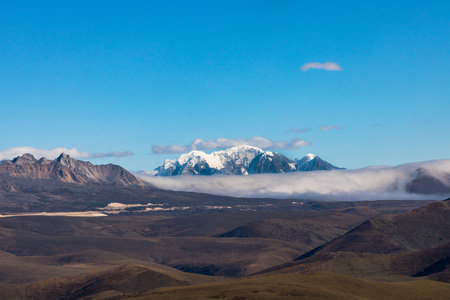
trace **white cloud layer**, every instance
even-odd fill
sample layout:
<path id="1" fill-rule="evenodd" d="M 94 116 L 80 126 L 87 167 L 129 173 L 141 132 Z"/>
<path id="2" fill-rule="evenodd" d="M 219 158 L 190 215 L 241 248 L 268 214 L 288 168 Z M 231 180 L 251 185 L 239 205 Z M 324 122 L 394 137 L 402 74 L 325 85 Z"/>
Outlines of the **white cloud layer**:
<path id="1" fill-rule="evenodd" d="M 122 152 L 118 151 L 114 151 L 106 153 L 97 153 L 91 154 L 85 151 L 79 151 L 75 148 L 68 149 L 70 148 L 59 147 L 52 149 L 41 149 L 25 146 L 21 147 L 16 147 L 0 150 L 0 160 L 11 159 L 22 155 L 26 153 L 30 153 L 37 159 L 44 157 L 48 159 L 54 159 L 58 157 L 62 152 L 74 158 L 79 159 L 99 158 L 110 157 L 121 157 L 134 155 L 134 153 L 130 151 L 126 150 Z"/>
<path id="2" fill-rule="evenodd" d="M 312 63 L 308 63 L 304 65 L 300 68 L 304 72 L 309 70 L 310 69 L 317 69 L 331 71 L 341 71 L 342 69 L 338 64 L 333 62 L 329 62 L 323 63 L 314 62 Z"/>
<path id="3" fill-rule="evenodd" d="M 248 145 L 265 149 L 298 149 L 301 147 L 310 146 L 312 143 L 299 138 L 291 138 L 289 142 L 283 141 L 274 141 L 261 137 L 258 136 L 245 139 L 234 139 L 218 138 L 214 140 L 208 140 L 196 139 L 189 145 L 184 146 L 178 145 L 152 145 L 152 152 L 156 154 L 185 153 L 194 150 L 210 150 L 223 149 L 243 145 Z"/>
<path id="4" fill-rule="evenodd" d="M 198 192 L 238 197 L 261 197 L 329 200 L 369 200 L 408 199 L 412 200 L 423 199 L 443 199 L 443 196 L 422 195 L 407 193 L 406 188 L 407 184 L 417 177 L 419 169 L 436 178 L 448 178 L 450 171 L 450 160 L 439 160 L 427 162 L 410 164 L 393 167 L 387 166 L 366 168 L 354 170 L 342 170 L 286 173 L 282 174 L 268 174 L 241 176 L 228 175 L 199 176 L 185 175 L 169 177 L 151 176 L 140 176 L 140 178 L 151 183 L 157 187 L 170 190 Z"/>

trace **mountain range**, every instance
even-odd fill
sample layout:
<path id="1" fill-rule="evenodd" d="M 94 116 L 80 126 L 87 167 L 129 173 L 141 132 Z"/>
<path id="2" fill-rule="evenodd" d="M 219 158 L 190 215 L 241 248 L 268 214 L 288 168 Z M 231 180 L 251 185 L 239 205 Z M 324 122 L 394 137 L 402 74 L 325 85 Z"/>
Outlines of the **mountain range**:
<path id="1" fill-rule="evenodd" d="M 54 160 L 49 160 L 43 157 L 38 160 L 31 154 L 24 154 L 11 160 L 5 160 L 0 163 L 0 176 L 2 176 L 2 189 L 14 189 L 14 187 L 8 185 L 5 176 L 33 179 L 53 179 L 59 181 L 70 183 L 77 183 L 81 184 L 92 183 L 103 185 L 123 186 L 136 185 L 144 185 L 142 182 L 129 172 L 120 166 L 111 164 L 105 165 L 94 165 L 88 162 L 77 160 L 72 158 L 68 155 L 62 153 L 59 157 Z"/>
<path id="2" fill-rule="evenodd" d="M 284 173 L 300 171 L 306 171 L 327 170 L 340 169 L 325 161 L 313 154 L 307 154 L 302 159 L 293 161 L 281 154 L 269 151 L 265 151 L 259 148 L 245 145 L 230 148 L 225 150 L 217 151 L 207 154 L 205 152 L 196 150 L 182 155 L 178 158 L 173 160 L 167 160 L 152 172 L 147 172 L 147 175 L 170 176 L 185 174 L 198 175 L 211 175 L 215 174 L 232 175 L 241 175 L 271 173 Z"/>
<path id="3" fill-rule="evenodd" d="M 247 198 L 236 198 L 191 192 L 176 191 L 161 189 L 150 183 L 142 181 L 120 166 L 111 164 L 105 165 L 94 165 L 89 162 L 78 160 L 63 153 L 53 161 L 45 158 L 36 159 L 32 154 L 24 154 L 13 159 L 0 162 L 0 214 L 56 212 L 77 212 L 90 211 L 115 213 L 109 205 L 114 203 L 124 208 L 119 211 L 129 213 L 134 212 L 164 214 L 190 214 L 204 212 L 210 213 L 217 211 L 240 211 L 244 209 L 251 209 L 255 210 L 266 209 L 266 201 Z M 296 205 L 279 199 L 271 199 L 271 209 L 288 209 Z"/>

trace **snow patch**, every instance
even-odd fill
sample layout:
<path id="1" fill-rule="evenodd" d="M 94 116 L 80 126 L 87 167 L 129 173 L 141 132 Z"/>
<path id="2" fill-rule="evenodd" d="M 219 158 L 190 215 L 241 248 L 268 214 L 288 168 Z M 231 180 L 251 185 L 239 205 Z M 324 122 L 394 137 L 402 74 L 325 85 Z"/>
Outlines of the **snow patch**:
<path id="1" fill-rule="evenodd" d="M 309 153 L 304 156 L 304 157 L 308 159 L 308 160 L 312 160 L 317 157 L 317 155 L 310 153 Z"/>

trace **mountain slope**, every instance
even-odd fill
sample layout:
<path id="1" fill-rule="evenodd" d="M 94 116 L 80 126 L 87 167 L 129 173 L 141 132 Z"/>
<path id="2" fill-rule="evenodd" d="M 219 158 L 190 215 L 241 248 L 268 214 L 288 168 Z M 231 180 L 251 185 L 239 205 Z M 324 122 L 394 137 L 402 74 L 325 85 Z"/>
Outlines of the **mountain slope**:
<path id="1" fill-rule="evenodd" d="M 388 254 L 413 251 L 416 250 L 423 250 L 450 241 L 450 200 L 445 200 L 432 203 L 428 205 L 408 213 L 391 218 L 379 219 L 372 219 L 362 224 L 341 237 L 331 242 L 320 249 L 320 252 L 331 252 L 346 251 L 360 253 L 369 253 Z"/>
<path id="2" fill-rule="evenodd" d="M 391 283 L 371 281 L 327 272 L 322 272 L 311 274 L 280 274 L 268 276 L 260 276 L 185 287 L 163 289 L 133 297 L 133 299 L 168 299 L 172 300 L 183 299 L 289 299 L 378 299 L 446 299 L 450 290 L 449 284 L 424 280 Z"/>
<path id="3" fill-rule="evenodd" d="M 331 164 L 323 160 L 317 156 L 313 154 L 307 154 L 301 159 L 296 161 L 295 164 L 295 170 L 298 171 L 309 171 L 324 170 L 328 170 L 343 169 L 334 166 Z"/>
<path id="4" fill-rule="evenodd" d="M 163 287 L 184 286 L 190 284 L 190 282 L 178 279 L 180 273 L 173 269 L 172 274 L 166 271 L 162 271 L 146 266 L 135 264 L 127 264 L 104 271 L 92 273 L 88 273 L 55 278 L 47 280 L 16 285 L 4 285 L 0 291 L 0 298 L 5 299 L 77 299 L 90 296 L 102 298 L 102 296 L 107 296 L 112 298 L 121 297 L 129 293 L 143 292 Z"/>
<path id="5" fill-rule="evenodd" d="M 449 255 L 450 243 L 446 243 L 425 250 L 395 254 L 353 253 L 355 252 L 330 252 L 318 253 L 312 257 L 305 258 L 300 261 L 289 263 L 266 270 L 259 273 L 266 274 L 293 273 L 293 272 L 304 273 L 323 271 L 332 272 L 350 276 L 373 278 L 379 280 L 409 280 L 413 277 L 416 278 L 427 278 L 450 283 L 450 259 Z"/>
<path id="6" fill-rule="evenodd" d="M 265 152 L 260 154 L 253 159 L 248 168 L 248 173 L 251 174 L 274 173 L 282 173 L 291 172 L 295 170 L 294 162 L 279 153 L 270 152 L 269 150 Z"/>
<path id="7" fill-rule="evenodd" d="M 406 190 L 411 193 L 425 194 L 429 195 L 434 194 L 446 194 L 450 193 L 450 173 L 444 174 L 438 177 L 434 176 L 430 170 L 420 167 L 416 171 L 415 169 L 416 176 L 413 180 L 406 185 Z"/>
<path id="8" fill-rule="evenodd" d="M 432 203 L 407 213 L 390 218 L 374 219 L 365 222 L 342 236 L 320 246 L 300 256 L 293 262 L 266 270 L 260 273 L 277 273 L 329 271 L 352 276 L 382 278 L 393 275 L 422 277 L 427 276 L 443 281 L 450 281 L 450 230 L 450 200 L 445 200 Z"/>

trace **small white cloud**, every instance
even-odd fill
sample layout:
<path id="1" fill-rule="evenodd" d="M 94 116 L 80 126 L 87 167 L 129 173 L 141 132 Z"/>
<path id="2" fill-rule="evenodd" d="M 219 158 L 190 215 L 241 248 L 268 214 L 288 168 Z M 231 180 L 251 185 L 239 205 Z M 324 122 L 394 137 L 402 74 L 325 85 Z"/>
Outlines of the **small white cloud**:
<path id="1" fill-rule="evenodd" d="M 305 72 L 306 71 L 310 69 L 317 69 L 331 71 L 341 71 L 342 69 L 338 64 L 333 62 L 329 62 L 323 63 L 314 62 L 312 63 L 308 63 L 303 65 L 300 69 Z"/>
<path id="2" fill-rule="evenodd" d="M 165 154 L 178 153 L 182 153 L 191 151 L 191 148 L 187 146 L 173 145 L 153 145 L 152 148 L 152 152 L 156 154 Z"/>
<path id="3" fill-rule="evenodd" d="M 52 149 L 41 149 L 25 146 L 21 147 L 14 147 L 6 149 L 0 151 L 0 160 L 8 159 L 12 159 L 18 156 L 28 153 L 32 154 L 37 159 L 44 157 L 48 159 L 54 159 L 58 157 L 62 152 L 74 158 L 79 159 L 99 158 L 108 157 L 122 157 L 127 156 L 134 155 L 134 153 L 130 151 L 126 150 L 122 152 L 118 151 L 114 151 L 106 153 L 97 153 L 91 154 L 85 151 L 79 151 L 75 148 L 70 148 L 59 147 Z"/>
<path id="4" fill-rule="evenodd" d="M 304 128 L 300 129 L 296 128 L 292 128 L 286 132 L 298 134 L 299 133 L 305 133 L 311 131 L 311 128 Z"/>
<path id="5" fill-rule="evenodd" d="M 325 126 L 319 126 L 319 129 L 322 131 L 339 130 L 343 128 L 335 125 L 327 125 Z"/>
<path id="6" fill-rule="evenodd" d="M 115 157 L 122 157 L 131 156 L 136 154 L 128 150 L 123 150 L 125 151 L 112 151 L 105 153 L 94 153 L 90 156 L 93 158 L 98 158 Z"/>
<path id="7" fill-rule="evenodd" d="M 194 150 L 210 150 L 223 149 L 243 145 L 248 145 L 265 149 L 298 149 L 301 147 L 310 146 L 311 142 L 298 138 L 292 138 L 288 141 L 274 141 L 261 137 L 258 136 L 245 139 L 235 139 L 217 138 L 214 140 L 208 140 L 196 139 L 189 145 L 182 146 L 180 145 L 152 145 L 152 152 L 156 154 L 185 153 Z"/>

